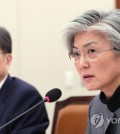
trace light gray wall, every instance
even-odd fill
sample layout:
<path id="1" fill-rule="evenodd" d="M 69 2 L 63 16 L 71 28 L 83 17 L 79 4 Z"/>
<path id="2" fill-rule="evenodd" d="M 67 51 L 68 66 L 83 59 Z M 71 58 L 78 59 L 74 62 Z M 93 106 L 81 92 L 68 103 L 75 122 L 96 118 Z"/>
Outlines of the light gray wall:
<path id="1" fill-rule="evenodd" d="M 94 95 L 99 92 L 88 92 L 83 86 L 81 80 L 78 75 L 72 63 L 67 56 L 67 52 L 62 43 L 59 37 L 59 33 L 62 26 L 68 21 L 79 15 L 79 14 L 88 9 L 101 7 L 104 8 L 115 8 L 114 0 L 83 0 L 85 1 L 79 0 L 0 0 L 0 25 L 4 26 L 9 29 L 12 35 L 13 39 L 13 62 L 12 66 L 10 70 L 11 74 L 15 75 L 29 82 L 38 88 L 43 97 L 47 91 L 53 88 L 57 87 L 61 89 L 63 93 L 61 100 L 66 98 L 70 96 L 81 95 Z M 48 131 L 47 129 L 47 134 L 50 134 L 53 116 L 54 106 L 55 103 L 47 104 L 46 105 L 50 119 L 50 125 Z M 72 85 L 68 84 L 72 83 Z"/>

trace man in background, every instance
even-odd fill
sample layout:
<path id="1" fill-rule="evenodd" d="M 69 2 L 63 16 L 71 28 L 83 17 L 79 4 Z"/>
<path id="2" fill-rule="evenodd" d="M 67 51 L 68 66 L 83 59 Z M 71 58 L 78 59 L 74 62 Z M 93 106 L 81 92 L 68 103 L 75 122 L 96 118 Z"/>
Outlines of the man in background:
<path id="1" fill-rule="evenodd" d="M 41 95 L 38 92 L 35 87 L 34 87 L 26 82 L 15 77 L 11 77 L 8 72 L 12 59 L 12 40 L 10 34 L 5 28 L 1 27 L 0 28 L 0 134 L 45 134 L 45 131 L 48 126 L 49 122 L 48 117 L 45 106 L 46 105 L 42 104 L 33 109 L 26 114 L 24 115 L 12 122 L 8 125 L 2 128 L 2 126 L 8 122 L 21 114 L 33 106 L 41 101 L 42 99 Z"/>

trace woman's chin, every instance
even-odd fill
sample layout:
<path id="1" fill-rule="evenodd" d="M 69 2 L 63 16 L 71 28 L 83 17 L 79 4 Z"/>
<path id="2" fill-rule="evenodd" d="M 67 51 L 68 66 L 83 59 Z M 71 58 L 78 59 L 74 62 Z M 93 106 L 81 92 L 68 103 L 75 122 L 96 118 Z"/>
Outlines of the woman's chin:
<path id="1" fill-rule="evenodd" d="M 93 88 L 92 88 L 88 88 L 87 87 L 88 91 L 93 91 L 98 90 Z"/>
<path id="2" fill-rule="evenodd" d="M 86 87 L 88 91 L 94 91 L 98 89 L 97 87 L 91 86 L 86 86 L 85 84 L 85 88 Z"/>

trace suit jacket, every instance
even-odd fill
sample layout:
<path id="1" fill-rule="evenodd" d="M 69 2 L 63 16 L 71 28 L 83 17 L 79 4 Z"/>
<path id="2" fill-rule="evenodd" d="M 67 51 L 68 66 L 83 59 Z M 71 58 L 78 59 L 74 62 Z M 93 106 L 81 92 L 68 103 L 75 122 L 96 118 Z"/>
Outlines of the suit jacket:
<path id="1" fill-rule="evenodd" d="M 31 85 L 19 79 L 14 77 L 8 76 L 0 91 L 0 127 L 14 118 L 30 108 L 42 100 L 42 98 L 41 96 L 35 88 Z M 48 118 L 48 117 L 44 103 L 41 104 L 32 110 L 28 113 L 24 115 L 5 127 L 5 128 L 0 129 L 0 134 L 45 134 L 45 131 L 49 123 Z"/>

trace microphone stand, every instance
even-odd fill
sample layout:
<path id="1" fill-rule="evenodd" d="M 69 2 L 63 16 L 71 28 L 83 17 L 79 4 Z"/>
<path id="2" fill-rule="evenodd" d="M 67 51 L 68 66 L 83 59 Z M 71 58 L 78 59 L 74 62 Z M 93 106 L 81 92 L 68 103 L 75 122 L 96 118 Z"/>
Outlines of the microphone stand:
<path id="1" fill-rule="evenodd" d="M 45 97 L 44 99 L 35 105 L 24 112 L 11 120 L 0 127 L 0 131 L 2 129 L 16 120 L 30 111 L 36 107 L 44 102 L 48 101 L 47 100 Z"/>

